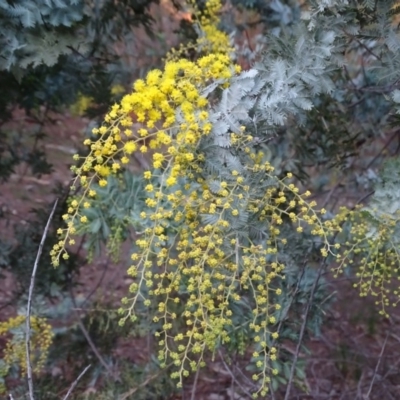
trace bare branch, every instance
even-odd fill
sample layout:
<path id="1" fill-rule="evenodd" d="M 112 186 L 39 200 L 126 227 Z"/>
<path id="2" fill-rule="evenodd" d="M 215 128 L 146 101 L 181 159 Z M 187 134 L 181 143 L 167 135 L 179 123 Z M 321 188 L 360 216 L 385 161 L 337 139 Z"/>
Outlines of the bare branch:
<path id="1" fill-rule="evenodd" d="M 319 269 L 318 274 L 311 289 L 310 295 L 307 304 L 302 325 L 301 328 L 298 342 L 296 348 L 295 354 L 292 363 L 291 367 L 290 374 L 285 395 L 284 400 L 289 400 L 290 396 L 290 393 L 294 378 L 295 370 L 301 347 L 305 332 L 308 316 L 310 310 L 313 302 L 314 294 L 326 265 L 326 259 L 322 264 Z"/>
<path id="2" fill-rule="evenodd" d="M 247 390 L 241 384 L 236 378 L 234 373 L 231 370 L 225 361 L 223 356 L 220 350 L 218 350 L 219 355 L 222 362 L 226 370 L 230 375 L 232 379 L 232 381 L 236 383 L 236 384 L 249 399 L 253 398 L 252 394 Z"/>
<path id="3" fill-rule="evenodd" d="M 121 396 L 118 400 L 125 400 L 129 398 L 141 388 L 144 387 L 150 382 L 154 379 L 161 375 L 161 373 L 164 371 L 160 371 L 155 374 L 150 376 L 144 381 L 136 387 L 135 387 L 124 393 Z M 166 368 L 169 368 L 172 364 L 171 362 Z"/>
<path id="4" fill-rule="evenodd" d="M 198 380 L 200 369 L 200 367 L 198 367 L 196 372 L 192 389 L 192 392 L 190 400 L 195 400 L 196 396 L 196 391 Z"/>
<path id="5" fill-rule="evenodd" d="M 81 373 L 72 384 L 69 389 L 66 395 L 63 399 L 63 400 L 67 400 L 67 399 L 74 389 L 78 383 L 79 381 L 91 366 L 91 364 L 89 364 Z"/>
<path id="6" fill-rule="evenodd" d="M 43 249 L 44 244 L 50 225 L 52 219 L 59 199 L 56 199 L 52 210 L 45 227 L 39 247 L 31 277 L 29 289 L 28 300 L 26 314 L 26 334 L 25 336 L 26 352 L 27 376 L 29 392 L 29 396 L 30 400 L 34 400 L 34 394 L 32 372 L 32 368 L 30 360 L 30 336 L 31 330 L 30 319 L 31 315 L 32 299 L 36 274 L 40 257 Z"/>
<path id="7" fill-rule="evenodd" d="M 82 319 L 78 311 L 77 312 L 78 308 L 75 299 L 74 293 L 73 292 L 71 287 L 70 289 L 70 294 L 72 302 L 74 306 L 74 312 L 78 319 L 78 325 L 85 338 L 89 345 L 91 349 L 99 361 L 102 366 L 103 366 L 110 376 L 113 376 L 115 379 L 115 375 L 110 367 L 104 359 L 98 350 L 89 334 L 82 321 Z"/>

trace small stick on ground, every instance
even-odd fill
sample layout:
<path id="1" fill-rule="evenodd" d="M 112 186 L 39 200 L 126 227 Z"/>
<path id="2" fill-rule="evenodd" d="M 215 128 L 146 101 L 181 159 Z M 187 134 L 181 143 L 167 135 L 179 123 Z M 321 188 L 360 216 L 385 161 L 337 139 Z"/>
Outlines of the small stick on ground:
<path id="1" fill-rule="evenodd" d="M 34 400 L 34 394 L 32 373 L 32 369 L 30 359 L 30 335 L 31 331 L 30 318 L 32 303 L 32 299 L 36 274 L 40 257 L 42 252 L 45 240 L 49 229 L 50 223 L 53 217 L 58 202 L 57 198 L 56 200 L 44 230 L 35 261 L 32 273 L 30 282 L 28 298 L 26 314 L 26 334 L 25 336 L 26 352 L 27 376 L 29 392 L 29 396 L 30 400 Z"/>
<path id="2" fill-rule="evenodd" d="M 104 367 L 108 374 L 114 378 L 116 377 L 114 373 L 110 367 L 104 359 L 98 350 L 92 339 L 89 334 L 82 321 L 82 319 L 78 311 L 77 312 L 78 309 L 75 298 L 72 288 L 70 288 L 70 295 L 72 302 L 74 306 L 74 312 L 78 319 L 78 325 L 80 329 L 88 343 L 91 349 L 103 367 Z"/>
<path id="3" fill-rule="evenodd" d="M 190 400 L 195 400 L 196 396 L 196 391 L 198 379 L 199 377 L 200 367 L 198 367 L 196 372 L 192 389 L 192 393 L 191 394 Z"/>
<path id="4" fill-rule="evenodd" d="M 66 395 L 63 399 L 63 400 L 67 400 L 70 395 L 78 383 L 79 381 L 91 366 L 91 364 L 89 364 L 80 374 L 77 378 L 72 384 L 69 389 Z"/>
<path id="5" fill-rule="evenodd" d="M 388 339 L 389 333 L 386 336 L 385 340 L 382 347 L 378 360 L 378 361 L 375 368 L 373 377 L 372 377 L 368 392 L 367 391 L 366 399 L 369 399 L 371 394 L 375 379 L 381 362 L 386 345 Z"/>
<path id="6" fill-rule="evenodd" d="M 119 399 L 117 400 L 125 400 L 127 399 L 135 393 L 141 388 L 146 386 L 150 382 L 154 379 L 161 375 L 163 371 L 159 371 L 159 372 L 155 374 L 148 377 L 147 379 L 137 386 L 131 389 L 127 392 L 123 393 Z M 172 364 L 172 363 L 166 366 L 168 367 L 165 368 L 169 368 Z"/>
<path id="7" fill-rule="evenodd" d="M 220 350 L 218 350 L 218 353 L 223 364 L 226 370 L 230 375 L 232 379 L 232 382 L 235 382 L 237 386 L 241 389 L 243 393 L 247 395 L 249 399 L 253 398 L 252 394 L 241 385 L 241 383 L 236 379 L 235 375 L 229 367 L 225 361 L 223 356 Z"/>

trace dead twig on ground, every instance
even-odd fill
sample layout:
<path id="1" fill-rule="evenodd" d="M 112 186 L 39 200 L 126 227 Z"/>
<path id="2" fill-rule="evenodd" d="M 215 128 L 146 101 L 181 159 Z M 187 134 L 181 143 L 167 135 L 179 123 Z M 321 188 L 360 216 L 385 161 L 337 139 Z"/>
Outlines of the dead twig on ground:
<path id="1" fill-rule="evenodd" d="M 359 379 L 359 381 L 357 385 L 357 395 L 356 399 L 358 399 L 363 400 L 362 389 L 362 383 L 364 379 L 365 371 L 363 370 L 361 375 Z"/>
<path id="2" fill-rule="evenodd" d="M 366 399 L 369 399 L 371 394 L 375 379 L 376 379 L 377 373 L 383 356 L 384 350 L 385 350 L 389 334 L 388 332 L 387 334 L 381 350 L 374 372 L 366 397 Z"/>
<path id="3" fill-rule="evenodd" d="M 91 366 L 91 364 L 89 364 L 80 374 L 72 384 L 69 389 L 66 395 L 63 399 L 63 400 L 67 400 L 70 395 L 74 389 L 77 385 L 79 381 Z"/>
<path id="4" fill-rule="evenodd" d="M 246 381 L 247 385 L 253 389 L 251 390 L 256 390 L 257 388 L 257 387 L 254 383 L 254 381 L 252 381 L 243 373 L 242 368 L 241 368 L 237 365 L 235 365 L 234 368 L 237 373 L 242 376 L 243 380 Z"/>
<path id="5" fill-rule="evenodd" d="M 198 367 L 194 378 L 194 382 L 192 387 L 192 391 L 191 395 L 190 400 L 195 400 L 196 396 L 196 391 L 197 385 L 200 369 L 200 367 Z"/>
<path id="6" fill-rule="evenodd" d="M 231 377 L 232 381 L 233 382 L 241 389 L 244 394 L 249 397 L 249 399 L 253 398 L 252 394 L 245 388 L 241 384 L 236 378 L 235 375 L 229 367 L 225 361 L 222 354 L 220 350 L 218 350 L 218 353 L 222 362 L 224 366 L 224 367 Z M 195 398 L 191 399 L 194 400 L 194 399 Z"/>
<path id="7" fill-rule="evenodd" d="M 74 306 L 74 311 L 78 319 L 78 325 L 85 338 L 89 345 L 91 349 L 99 361 L 100 363 L 106 370 L 110 376 L 114 376 L 115 375 L 98 350 L 90 336 L 82 321 L 82 319 L 77 309 L 78 308 L 76 303 L 74 294 L 73 293 L 71 288 L 70 287 L 70 292 L 71 300 Z"/>
<path id="8" fill-rule="evenodd" d="M 123 394 L 121 396 L 118 400 L 125 400 L 129 398 L 141 388 L 145 386 L 154 379 L 158 377 L 163 371 L 159 371 L 159 372 L 147 378 L 146 380 L 136 387 L 131 389 Z M 171 362 L 166 368 L 170 367 L 172 364 Z"/>

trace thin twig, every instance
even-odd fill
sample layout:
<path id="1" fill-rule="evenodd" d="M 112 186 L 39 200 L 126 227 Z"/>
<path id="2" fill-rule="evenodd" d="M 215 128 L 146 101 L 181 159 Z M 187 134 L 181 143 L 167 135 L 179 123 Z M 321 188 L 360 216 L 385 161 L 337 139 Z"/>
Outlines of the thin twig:
<path id="1" fill-rule="evenodd" d="M 396 130 L 386 141 L 384 145 L 380 150 L 373 158 L 364 169 L 364 170 L 368 170 L 374 163 L 390 145 L 394 139 L 398 136 L 399 136 L 400 130 Z"/>
<path id="2" fill-rule="evenodd" d="M 280 321 L 277 328 L 277 332 L 279 335 L 282 326 L 287 317 L 287 316 L 295 298 L 299 290 L 300 286 L 300 284 L 304 276 L 306 265 L 309 260 L 306 258 L 303 263 L 301 269 L 300 275 L 296 285 L 295 290 L 294 290 L 289 303 L 286 307 L 284 315 L 280 318 Z M 274 346 L 276 341 L 274 341 L 273 344 Z"/>
<path id="3" fill-rule="evenodd" d="M 106 362 L 98 350 L 91 338 L 87 330 L 84 325 L 78 312 L 76 312 L 77 315 L 79 319 L 78 321 L 78 325 L 89 345 L 91 349 L 95 355 L 102 365 L 110 375 L 110 376 L 114 376 L 114 374 L 110 367 Z"/>
<path id="4" fill-rule="evenodd" d="M 141 168 L 146 169 L 146 170 L 150 168 L 150 167 L 146 159 L 142 156 L 138 155 L 134 153 L 133 156 L 140 166 Z"/>
<path id="5" fill-rule="evenodd" d="M 382 61 L 381 57 L 376 54 L 364 43 L 359 39 L 357 38 L 353 35 L 348 35 L 353 39 L 360 45 L 371 55 L 377 59 L 382 62 Z M 346 34 L 348 33 L 346 32 L 345 32 Z"/>
<path id="6" fill-rule="evenodd" d="M 326 259 L 324 261 L 319 269 L 318 274 L 311 289 L 309 300 L 306 307 L 304 318 L 301 328 L 299 338 L 296 349 L 293 361 L 291 367 L 290 374 L 288 382 L 284 400 L 289 400 L 291 388 L 293 383 L 296 365 L 299 356 L 300 350 L 305 332 L 308 316 L 311 306 L 313 302 L 314 294 L 323 271 L 326 265 Z"/>
<path id="7" fill-rule="evenodd" d="M 378 361 L 375 368 L 373 377 L 372 377 L 368 392 L 367 391 L 366 399 L 369 399 L 374 383 L 379 367 L 381 362 L 386 345 L 388 339 L 389 333 L 387 333 L 386 337 L 384 342 L 379 356 Z"/>
<path id="8" fill-rule="evenodd" d="M 103 263 L 104 266 L 101 277 L 96 285 L 86 297 L 82 303 L 80 305 L 83 310 L 83 307 L 89 300 L 97 290 L 99 288 L 103 281 L 106 273 L 108 269 L 108 267 L 110 260 L 110 256 L 107 256 L 105 263 Z"/>
<path id="9" fill-rule="evenodd" d="M 195 400 L 196 396 L 196 391 L 197 385 L 200 369 L 199 367 L 198 367 L 196 372 L 192 389 L 191 397 L 190 400 Z"/>
<path id="10" fill-rule="evenodd" d="M 365 373 L 364 369 L 359 379 L 359 381 L 357 387 L 357 391 L 356 400 L 363 400 L 362 390 L 362 386 L 364 378 L 364 371 Z"/>
<path id="11" fill-rule="evenodd" d="M 307 259 L 305 259 L 302 265 L 301 272 L 294 291 L 289 303 L 286 308 L 284 315 L 281 318 L 277 328 L 277 332 L 279 335 L 282 326 L 287 317 L 287 316 L 295 298 L 299 290 L 300 284 L 303 278 L 305 272 L 305 268 L 308 261 L 308 257 Z M 272 389 L 272 384 L 270 384 L 270 392 L 272 399 L 273 400 L 275 400 L 275 395 L 273 390 Z M 276 341 L 275 339 L 272 344 L 275 345 Z"/>
<path id="12" fill-rule="evenodd" d="M 272 383 L 270 380 L 269 387 L 269 392 L 271 399 L 272 400 L 276 400 L 275 391 L 273 389 Z"/>
<path id="13" fill-rule="evenodd" d="M 82 321 L 82 319 L 78 311 L 77 302 L 76 304 L 75 296 L 73 292 L 72 287 L 69 288 L 71 300 L 73 304 L 74 308 L 74 311 L 78 319 L 78 325 L 85 338 L 89 345 L 91 349 L 101 364 L 106 370 L 110 376 L 114 376 L 114 374 L 110 367 L 106 362 L 98 350 L 90 336 Z"/>
<path id="14" fill-rule="evenodd" d="M 235 367 L 235 372 L 237 372 L 242 377 L 245 382 L 246 380 L 247 385 L 253 389 L 250 390 L 257 390 L 258 388 L 254 383 L 254 381 L 252 381 L 243 373 L 242 368 L 239 368 L 236 364 Z"/>
<path id="15" fill-rule="evenodd" d="M 35 278 L 38 266 L 39 261 L 43 248 L 44 244 L 50 225 L 52 219 L 59 199 L 56 199 L 52 210 L 44 230 L 35 261 L 32 273 L 30 282 L 28 298 L 26 314 L 26 334 L 25 336 L 26 352 L 27 376 L 30 400 L 34 400 L 34 394 L 32 372 L 32 368 L 30 358 L 30 336 L 31 330 L 30 319 L 31 315 L 32 299 L 34 287 Z"/>
<path id="16" fill-rule="evenodd" d="M 331 198 L 335 192 L 341 184 L 341 182 L 337 182 L 339 183 L 335 184 L 329 192 L 324 201 L 322 205 L 322 208 L 326 208 Z"/>
<path id="17" fill-rule="evenodd" d="M 246 30 L 248 29 L 244 29 L 244 30 L 246 37 L 248 46 L 251 52 L 254 53 L 254 49 L 252 47 L 251 42 L 248 31 Z"/>
<path id="18" fill-rule="evenodd" d="M 247 395 L 250 399 L 253 398 L 252 394 L 244 388 L 241 384 L 236 378 L 234 374 L 225 361 L 222 354 L 220 350 L 218 350 L 218 352 L 222 362 L 223 363 L 226 370 L 230 375 L 232 379 L 232 381 L 236 383 L 239 388 L 243 391 L 243 393 Z"/>
<path id="19" fill-rule="evenodd" d="M 361 197 L 357 200 L 355 205 L 351 208 L 352 212 L 356 207 L 356 206 L 360 204 L 369 197 L 375 193 L 375 190 L 373 190 L 369 192 Z"/>
<path id="20" fill-rule="evenodd" d="M 371 93 L 376 94 L 388 94 L 399 87 L 398 82 L 397 80 L 395 83 L 389 85 L 383 86 L 368 86 L 352 88 L 353 87 L 346 87 L 350 90 L 354 90 L 354 91 Z"/>
<path id="21" fill-rule="evenodd" d="M 158 377 L 164 371 L 162 370 L 157 373 L 149 377 L 144 381 L 136 387 L 133 388 L 121 395 L 121 397 L 117 400 L 125 400 L 135 393 L 141 388 L 145 386 L 154 379 Z M 172 364 L 171 362 L 166 368 L 170 367 Z"/>
<path id="22" fill-rule="evenodd" d="M 66 395 L 63 399 L 63 400 L 67 400 L 67 399 L 72 392 L 75 388 L 77 385 L 79 381 L 91 366 L 91 364 L 89 364 L 80 374 L 72 384 L 69 389 Z"/>

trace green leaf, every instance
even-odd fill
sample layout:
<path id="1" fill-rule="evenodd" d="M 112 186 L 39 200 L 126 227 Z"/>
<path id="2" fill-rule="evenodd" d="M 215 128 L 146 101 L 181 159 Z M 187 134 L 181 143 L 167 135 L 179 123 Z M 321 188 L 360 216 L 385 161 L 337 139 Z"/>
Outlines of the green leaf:
<path id="1" fill-rule="evenodd" d="M 91 222 L 89 226 L 89 231 L 94 234 L 98 233 L 102 225 L 100 218 L 97 218 L 97 219 Z"/>

